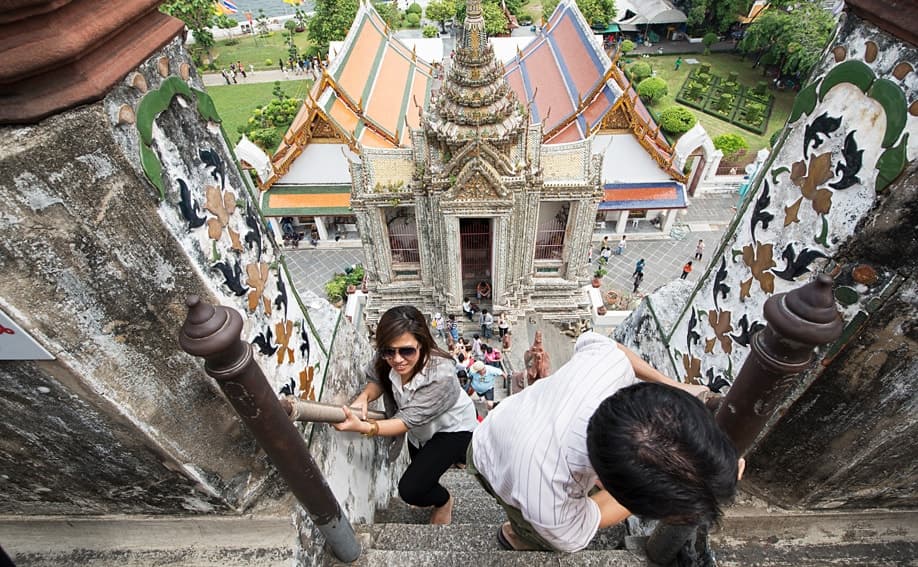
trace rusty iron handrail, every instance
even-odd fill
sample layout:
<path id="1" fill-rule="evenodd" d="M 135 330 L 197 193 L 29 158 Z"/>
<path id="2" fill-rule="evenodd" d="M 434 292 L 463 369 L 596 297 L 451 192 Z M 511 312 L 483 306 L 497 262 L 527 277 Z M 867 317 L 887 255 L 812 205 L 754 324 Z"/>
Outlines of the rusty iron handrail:
<path id="1" fill-rule="evenodd" d="M 205 359 L 205 369 L 208 375 L 215 379 L 228 400 L 282 476 L 315 525 L 324 536 L 333 554 L 341 561 L 352 562 L 360 556 L 361 549 L 353 529 L 312 456 L 302 436 L 280 404 L 259 366 L 255 363 L 251 345 L 240 340 L 243 323 L 239 312 L 222 306 L 216 307 L 202 301 L 198 296 L 192 295 L 186 299 L 188 314 L 179 336 L 179 343 L 185 352 Z"/>
<path id="2" fill-rule="evenodd" d="M 841 336 L 843 322 L 836 308 L 832 290 L 833 279 L 825 274 L 820 274 L 815 280 L 790 292 L 774 295 L 766 301 L 763 310 L 767 325 L 752 336 L 750 353 L 715 415 L 716 422 L 730 438 L 740 455 L 747 453 L 764 429 L 768 421 L 785 400 L 795 382 L 792 378 L 810 367 L 815 357 L 814 350 L 818 346 L 827 344 Z M 647 558 L 657 565 L 669 565 L 674 562 L 679 551 L 695 534 L 696 527 L 660 523 L 651 535 L 646 544 Z"/>
<path id="3" fill-rule="evenodd" d="M 342 406 L 298 399 L 293 396 L 288 396 L 279 400 L 280 405 L 291 420 L 316 423 L 342 423 L 346 418 Z M 382 420 L 386 417 L 382 411 L 367 410 L 367 419 Z M 350 409 L 354 415 L 360 418 L 361 408 L 351 405 Z"/>

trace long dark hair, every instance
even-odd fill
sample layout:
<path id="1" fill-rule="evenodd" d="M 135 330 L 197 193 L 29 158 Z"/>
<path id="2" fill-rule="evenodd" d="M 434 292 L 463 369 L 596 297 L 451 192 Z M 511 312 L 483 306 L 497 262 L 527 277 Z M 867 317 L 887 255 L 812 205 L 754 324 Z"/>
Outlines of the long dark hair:
<path id="1" fill-rule="evenodd" d="M 402 305 L 387 310 L 382 316 L 377 326 L 375 338 L 377 348 L 381 349 L 389 346 L 400 336 L 406 333 L 411 334 L 417 341 L 419 345 L 419 354 L 418 359 L 412 371 L 412 378 L 430 362 L 431 356 L 435 356 L 450 359 L 450 355 L 438 346 L 430 332 L 425 318 L 417 308 L 407 305 Z M 377 355 L 374 364 L 375 373 L 382 386 L 387 392 L 391 393 L 388 376 L 391 370 L 389 363 L 382 357 Z"/>

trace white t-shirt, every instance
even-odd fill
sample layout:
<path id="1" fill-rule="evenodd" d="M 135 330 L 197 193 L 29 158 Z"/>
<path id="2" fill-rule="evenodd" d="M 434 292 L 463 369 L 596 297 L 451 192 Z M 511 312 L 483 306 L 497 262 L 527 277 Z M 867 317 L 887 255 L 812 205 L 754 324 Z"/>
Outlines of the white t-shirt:
<path id="1" fill-rule="evenodd" d="M 598 479 L 587 454 L 586 435 L 589 419 L 602 401 L 620 389 L 638 382 L 627 358 L 613 340 L 589 331 L 578 339 L 571 359 L 553 374 L 518 393 L 503 400 L 475 430 L 472 441 L 475 467 L 488 481 L 496 493 L 507 503 L 518 508 L 541 536 L 558 550 L 572 552 L 585 548 L 595 535 L 600 523 L 600 507 L 587 495 Z"/>
<path id="2" fill-rule="evenodd" d="M 441 386 L 459 392 L 453 405 L 429 421 L 409 428 L 406 436 L 415 447 L 421 447 L 437 433 L 444 432 L 473 431 L 478 424 L 476 412 L 473 401 L 461 388 L 457 379 L 452 359 L 432 358 L 431 362 L 407 383 L 403 385 L 399 376 L 394 370 L 390 370 L 389 379 L 392 385 L 392 393 L 397 406 L 401 408 L 418 403 L 416 392 L 436 381 L 445 382 Z"/>

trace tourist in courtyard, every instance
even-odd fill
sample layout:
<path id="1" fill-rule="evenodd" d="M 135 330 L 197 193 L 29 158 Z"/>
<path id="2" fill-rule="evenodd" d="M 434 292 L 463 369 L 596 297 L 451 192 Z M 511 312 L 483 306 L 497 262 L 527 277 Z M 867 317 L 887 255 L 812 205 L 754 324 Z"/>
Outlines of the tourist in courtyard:
<path id="1" fill-rule="evenodd" d="M 643 271 L 637 271 L 633 276 L 634 278 L 633 293 L 637 293 L 642 282 L 644 277 Z"/>
<path id="2" fill-rule="evenodd" d="M 678 56 L 674 63 L 674 71 L 678 71 L 683 61 L 682 60 L 681 55 L 679 58 Z"/>
<path id="3" fill-rule="evenodd" d="M 471 302 L 468 297 L 464 297 L 462 304 L 462 310 L 464 314 L 469 321 L 473 321 L 473 314 L 474 310 Z"/>
<path id="4" fill-rule="evenodd" d="M 441 313 L 436 312 L 432 318 L 431 325 L 435 330 L 437 334 L 440 338 L 444 338 L 444 331 L 445 323 Z"/>
<path id="5" fill-rule="evenodd" d="M 600 253 L 599 264 L 602 265 L 607 264 L 612 254 L 612 249 L 607 247 L 602 249 Z"/>
<path id="6" fill-rule="evenodd" d="M 498 314 L 497 324 L 499 335 L 502 340 L 509 330 L 509 323 L 506 318 L 505 313 Z"/>
<path id="7" fill-rule="evenodd" d="M 693 263 L 692 261 L 688 261 L 683 267 L 682 272 L 680 279 L 686 279 L 687 277 L 691 272 L 693 268 L 693 266 L 692 268 Z"/>
<path id="8" fill-rule="evenodd" d="M 454 314 L 450 314 L 447 318 L 447 329 L 451 337 L 454 342 L 458 343 L 459 339 L 459 327 Z"/>
<path id="9" fill-rule="evenodd" d="M 482 333 L 482 337 L 486 340 L 493 337 L 493 326 L 494 320 L 493 316 L 488 309 L 483 309 L 479 317 L 479 322 Z"/>
<path id="10" fill-rule="evenodd" d="M 470 351 L 471 356 L 476 360 L 482 360 L 483 356 L 482 343 L 480 335 L 475 333 L 471 342 Z"/>
<path id="11" fill-rule="evenodd" d="M 626 236 L 624 235 L 623 234 L 617 246 L 615 254 L 618 255 L 622 255 L 626 247 Z"/>
<path id="12" fill-rule="evenodd" d="M 496 348 L 489 345 L 483 345 L 484 355 L 484 362 L 489 365 L 497 368 L 501 368 L 502 352 Z"/>
<path id="13" fill-rule="evenodd" d="M 486 400 L 490 401 L 494 401 L 494 386 L 496 378 L 505 376 L 503 370 L 499 368 L 487 365 L 483 361 L 479 360 L 472 365 L 470 370 L 471 382 L 472 387 L 478 395 Z"/>
<path id="14" fill-rule="evenodd" d="M 493 409 L 474 432 L 467 459 L 467 469 L 501 505 L 509 518 L 496 533 L 500 545 L 506 549 L 575 552 L 587 547 L 599 528 L 613 526 L 632 514 L 682 525 L 713 524 L 722 515 L 721 506 L 733 497 L 743 466 L 729 438 L 721 431 L 704 405 L 693 397 L 707 390 L 703 386 L 680 384 L 664 376 L 636 354 L 600 334 L 588 331 L 578 338 L 571 360 L 548 378 L 504 400 Z"/>
<path id="15" fill-rule="evenodd" d="M 645 263 L 645 259 L 641 258 L 637 262 L 635 266 L 635 269 L 632 275 L 632 276 L 636 276 L 638 273 L 642 274 L 644 269 Z"/>
<path id="16" fill-rule="evenodd" d="M 377 354 L 366 373 L 368 384 L 351 404 L 359 409 L 354 412 L 344 405 L 345 421 L 333 425 L 337 430 L 358 432 L 367 437 L 380 436 L 394 437 L 407 433 L 410 463 L 398 483 L 399 496 L 409 505 L 432 508 L 430 524 L 450 524 L 453 500 L 450 494 L 439 482 L 442 475 L 454 464 L 463 464 L 472 432 L 478 423 L 474 403 L 461 389 L 452 357 L 437 346 L 421 311 L 411 306 L 397 306 L 385 312 L 378 323 L 375 335 Z M 367 405 L 382 396 L 386 402 L 387 418 L 378 421 L 367 419 Z"/>
<path id="17" fill-rule="evenodd" d="M 705 243 L 704 243 L 703 239 L 699 239 L 698 243 L 696 247 L 694 258 L 696 260 L 702 260 L 703 255 L 705 247 Z"/>

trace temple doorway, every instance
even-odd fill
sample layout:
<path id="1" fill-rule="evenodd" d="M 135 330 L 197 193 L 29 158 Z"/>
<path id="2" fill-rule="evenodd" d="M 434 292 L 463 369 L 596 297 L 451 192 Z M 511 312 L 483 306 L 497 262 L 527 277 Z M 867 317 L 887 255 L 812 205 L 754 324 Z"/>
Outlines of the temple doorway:
<path id="1" fill-rule="evenodd" d="M 491 278 L 492 252 L 491 219 L 468 218 L 459 220 L 460 240 L 461 274 L 463 291 L 464 295 L 475 297 L 475 292 L 479 285 L 483 283 L 487 284 L 488 290 L 492 284 Z"/>

